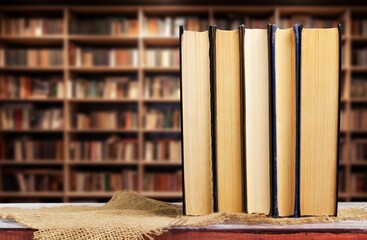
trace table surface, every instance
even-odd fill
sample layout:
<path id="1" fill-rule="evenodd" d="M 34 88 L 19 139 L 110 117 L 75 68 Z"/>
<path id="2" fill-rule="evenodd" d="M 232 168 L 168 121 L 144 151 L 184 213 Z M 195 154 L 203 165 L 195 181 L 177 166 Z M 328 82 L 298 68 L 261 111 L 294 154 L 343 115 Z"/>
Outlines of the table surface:
<path id="1" fill-rule="evenodd" d="M 195 227 L 171 227 L 171 229 L 181 230 L 179 229 L 192 230 L 219 230 L 223 231 L 224 230 L 244 231 L 248 230 L 255 231 L 268 231 L 272 232 L 283 231 L 319 231 L 319 230 L 337 232 L 346 230 L 367 232 L 367 221 L 352 221 L 348 220 L 344 221 L 329 223 L 305 224 L 284 225 L 270 224 L 228 224 L 230 223 L 222 224 L 215 224 L 207 226 Z M 0 207 L 14 207 L 26 209 L 46 207 L 67 206 L 103 206 L 103 203 L 22 203 L 20 204 L 0 204 Z M 12 220 L 0 219 L 0 230 L 9 229 L 7 230 L 28 229 L 28 227 L 23 226 Z M 339 208 L 346 208 L 355 207 L 367 209 L 367 203 L 356 203 L 358 202 L 348 203 L 342 202 L 338 204 Z"/>

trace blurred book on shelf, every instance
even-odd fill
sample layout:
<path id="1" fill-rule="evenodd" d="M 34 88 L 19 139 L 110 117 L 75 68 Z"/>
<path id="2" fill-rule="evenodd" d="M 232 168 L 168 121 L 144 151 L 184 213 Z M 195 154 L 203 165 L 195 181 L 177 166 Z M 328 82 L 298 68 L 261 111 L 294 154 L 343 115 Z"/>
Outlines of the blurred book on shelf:
<path id="1" fill-rule="evenodd" d="M 351 88 L 350 92 L 351 98 L 366 98 L 367 100 L 367 78 L 353 78 L 351 84 Z"/>
<path id="2" fill-rule="evenodd" d="M 182 173 L 179 169 L 179 171 L 174 172 L 170 172 L 164 173 L 160 172 L 154 173 L 156 172 L 146 172 L 145 175 L 143 182 L 144 187 L 143 187 L 145 191 L 152 191 L 165 192 L 169 191 L 174 192 L 182 191 Z"/>
<path id="3" fill-rule="evenodd" d="M 103 141 L 88 140 L 84 141 L 72 141 L 70 144 L 70 159 L 75 161 L 96 162 L 107 161 L 114 160 L 112 161 L 130 162 L 134 162 L 138 161 L 138 139 L 122 139 L 115 135 L 114 135 Z"/>
<path id="4" fill-rule="evenodd" d="M 352 145 L 352 161 L 357 162 L 367 162 L 367 140 L 359 139 L 355 139 L 357 140 L 353 140 Z"/>
<path id="5" fill-rule="evenodd" d="M 351 32 L 352 36 L 366 36 L 367 34 L 367 19 L 353 19 L 351 23 Z"/>
<path id="6" fill-rule="evenodd" d="M 120 172 L 108 172 L 104 171 L 92 172 L 79 172 L 75 171 L 71 172 L 71 191 L 84 192 L 88 192 L 95 191 L 104 192 L 119 191 L 124 189 L 131 190 L 138 190 L 138 175 L 136 170 L 127 169 Z"/>
<path id="7" fill-rule="evenodd" d="M 282 28 L 286 28 L 291 27 L 295 24 L 299 24 L 303 25 L 304 28 L 332 28 L 337 26 L 340 22 L 340 20 L 336 19 L 318 18 L 311 15 L 305 14 L 297 14 L 290 16 L 291 17 L 281 18 L 280 21 L 279 26 Z"/>
<path id="8" fill-rule="evenodd" d="M 154 104 L 156 105 L 148 106 L 146 108 L 144 117 L 145 127 L 145 128 L 150 130 L 159 129 L 179 129 L 181 125 L 181 112 L 178 106 L 172 105 Z"/>
<path id="9" fill-rule="evenodd" d="M 5 66 L 16 66 L 39 67 L 45 67 L 58 66 L 62 66 L 63 62 L 63 53 L 62 49 L 52 48 L 54 49 L 48 48 L 26 48 L 28 49 L 22 48 L 8 48 L 4 51 L 5 53 Z"/>
<path id="10" fill-rule="evenodd" d="M 30 18 L 18 17 L 16 18 L 4 18 L 3 26 L 5 35 L 20 36 L 39 36 L 59 34 L 63 34 L 63 20 L 60 18 Z"/>
<path id="11" fill-rule="evenodd" d="M 37 160 L 54 160 L 63 161 L 64 157 L 64 145 L 62 140 L 55 141 L 49 140 L 33 140 L 28 137 L 22 137 L 17 139 L 11 140 L 0 140 L 0 160 L 6 160 L 19 162 L 28 161 L 26 162 Z"/>
<path id="12" fill-rule="evenodd" d="M 367 116 L 367 109 L 361 108 L 354 108 L 356 109 L 352 109 L 350 113 L 351 129 L 354 130 L 367 130 L 367 120 L 366 122 Z"/>
<path id="13" fill-rule="evenodd" d="M 60 108 L 51 107 L 43 108 L 38 108 L 33 104 L 28 103 L 20 104 L 14 104 L 11 103 L 7 104 L 3 104 L 0 109 L 1 123 L 1 129 L 16 129 L 20 130 L 35 129 L 61 129 L 63 126 L 63 110 Z"/>
<path id="14" fill-rule="evenodd" d="M 64 95 L 64 88 L 63 77 L 59 76 L 36 77 L 23 75 L 19 76 L 13 75 L 2 75 L 0 78 L 0 98 L 36 98 L 34 99 L 40 98 L 44 99 L 49 98 L 62 98 Z"/>
<path id="15" fill-rule="evenodd" d="M 366 66 L 367 64 L 367 47 L 357 47 L 353 49 L 352 50 L 352 56 L 351 54 L 352 60 L 352 65 L 359 66 Z"/>
<path id="16" fill-rule="evenodd" d="M 148 67 L 179 67 L 179 53 L 178 49 L 171 49 L 155 48 L 153 49 L 146 49 L 145 52 L 145 66 Z"/>
<path id="17" fill-rule="evenodd" d="M 98 79 L 87 79 L 79 78 L 70 81 L 68 87 L 69 96 L 73 98 L 90 98 L 113 99 L 122 99 L 126 98 L 130 99 L 134 99 L 138 98 L 139 93 L 138 88 L 138 80 L 128 77 L 105 77 Z"/>
<path id="18" fill-rule="evenodd" d="M 69 48 L 69 62 L 70 66 L 83 67 L 101 66 L 112 67 L 138 67 L 138 50 L 135 48 L 114 48 L 80 47 L 70 43 Z"/>
<path id="19" fill-rule="evenodd" d="M 351 183 L 351 193 L 365 193 L 367 190 L 367 177 L 366 173 L 362 172 L 353 172 L 355 173 L 351 173 L 350 179 Z"/>
<path id="20" fill-rule="evenodd" d="M 109 111 L 103 110 L 97 111 L 89 112 L 78 112 L 72 114 L 72 126 L 77 129 L 114 129 L 118 128 L 125 129 L 136 129 L 138 125 L 138 119 L 137 112 L 131 111 L 117 111 L 119 110 Z"/>
<path id="21" fill-rule="evenodd" d="M 144 97 L 147 98 L 155 98 L 153 99 L 162 98 L 172 98 L 179 99 L 180 97 L 180 80 L 178 76 L 170 76 L 160 75 L 158 76 L 148 76 L 145 78 L 144 85 Z"/>
<path id="22" fill-rule="evenodd" d="M 150 17 L 144 18 L 143 23 L 143 35 L 147 36 L 178 37 L 179 33 L 178 34 L 179 26 L 183 25 L 186 29 L 194 31 L 202 31 L 207 30 L 208 26 L 208 19 L 199 18 L 194 16 L 190 17 L 183 17 L 179 16 L 175 17 L 168 16 L 166 17 Z"/>
<path id="23" fill-rule="evenodd" d="M 78 18 L 71 21 L 70 26 L 70 33 L 78 35 L 101 35 L 122 36 L 134 36 L 138 35 L 138 21 L 136 18 L 114 17 L 102 17 L 100 18 Z"/>
<path id="24" fill-rule="evenodd" d="M 147 162 L 162 162 L 160 161 L 166 162 L 170 162 L 181 163 L 181 142 L 180 140 L 170 139 L 162 139 L 164 138 L 160 139 L 146 140 L 144 144 L 144 161 Z"/>
<path id="25" fill-rule="evenodd" d="M 44 169 L 35 169 L 19 170 L 15 169 L 13 170 L 6 170 L 4 173 L 4 182 L 5 180 L 4 187 L 5 187 L 4 191 L 19 191 L 24 193 L 29 192 L 47 191 L 51 191 L 55 192 L 63 190 L 63 176 L 62 171 L 58 170 Z"/>

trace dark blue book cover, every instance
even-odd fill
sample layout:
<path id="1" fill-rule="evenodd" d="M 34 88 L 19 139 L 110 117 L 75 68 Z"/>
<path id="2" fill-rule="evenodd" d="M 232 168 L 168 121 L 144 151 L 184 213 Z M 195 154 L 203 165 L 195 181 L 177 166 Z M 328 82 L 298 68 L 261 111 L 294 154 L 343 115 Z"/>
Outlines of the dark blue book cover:
<path id="1" fill-rule="evenodd" d="M 273 205 L 272 203 L 273 214 L 271 214 L 275 217 L 279 217 L 278 198 L 278 183 L 277 179 L 278 175 L 277 170 L 277 127 L 277 117 L 276 112 L 277 108 L 276 95 L 276 63 L 275 59 L 276 43 L 276 36 L 278 27 L 276 25 L 272 25 L 271 32 L 271 96 L 272 102 L 271 106 L 272 110 L 272 134 L 272 185 L 272 193 Z M 296 133 L 295 160 L 295 167 L 294 171 L 295 177 L 295 186 L 294 207 L 294 211 L 293 216 L 298 218 L 299 214 L 299 123 L 300 119 L 299 102 L 300 73 L 300 25 L 294 25 L 293 30 L 295 38 L 295 75 L 296 73 L 295 80 L 296 102 Z"/>

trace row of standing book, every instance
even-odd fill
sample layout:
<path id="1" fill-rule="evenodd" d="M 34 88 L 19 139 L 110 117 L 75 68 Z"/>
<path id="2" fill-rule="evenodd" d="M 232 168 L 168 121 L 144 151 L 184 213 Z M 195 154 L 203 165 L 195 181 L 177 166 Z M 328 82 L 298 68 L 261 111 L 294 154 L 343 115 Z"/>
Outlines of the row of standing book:
<path id="1" fill-rule="evenodd" d="M 43 160 L 54 160 L 63 161 L 64 157 L 64 145 L 63 141 L 59 140 L 55 141 L 49 140 L 33 140 L 26 137 L 22 137 L 17 139 L 11 140 L 7 139 L 3 140 L 0 140 L 0 159 L 7 160 L 20 161 L 20 162 L 24 161 Z"/>
<path id="2" fill-rule="evenodd" d="M 39 36 L 57 34 L 63 34 L 63 20 L 60 18 L 4 18 L 4 31 L 5 35 L 26 36 Z"/>
<path id="3" fill-rule="evenodd" d="M 132 162 L 137 161 L 138 157 L 138 143 L 137 139 L 122 139 L 117 136 L 110 136 L 107 140 L 103 141 L 99 140 L 77 141 L 72 141 L 70 144 L 70 160 L 93 162 L 110 161 L 110 160 L 117 161 L 128 162 Z"/>
<path id="4" fill-rule="evenodd" d="M 181 163 L 181 142 L 180 140 L 168 139 L 156 139 L 152 140 L 145 140 L 144 145 L 144 161 L 147 162 L 170 162 Z"/>
<path id="5" fill-rule="evenodd" d="M 137 67 L 139 59 L 138 56 L 138 49 L 132 48 L 101 48 L 83 47 L 75 46 L 74 44 L 70 44 L 69 49 L 69 65 L 79 67 L 104 66 L 115 67 L 122 66 L 126 66 Z"/>
<path id="6" fill-rule="evenodd" d="M 73 34 L 99 35 L 103 35 L 122 36 L 127 35 L 134 36 L 138 35 L 138 19 L 119 17 L 107 17 L 105 18 L 81 18 L 71 21 L 70 26 L 70 33 Z"/>
<path id="7" fill-rule="evenodd" d="M 366 98 L 367 100 L 367 79 L 363 78 L 353 78 L 351 85 L 350 94 L 351 98 Z"/>
<path id="8" fill-rule="evenodd" d="M 63 190 L 63 184 L 64 180 L 61 171 L 57 170 L 43 169 L 28 169 L 24 171 L 11 170 L 4 172 L 4 191 L 14 191 L 27 192 L 46 191 L 50 191 L 57 192 Z"/>
<path id="9" fill-rule="evenodd" d="M 158 17 L 145 18 L 143 24 L 143 34 L 147 36 L 153 35 L 156 36 L 178 36 L 178 30 L 180 25 L 184 25 L 188 29 L 195 31 L 200 31 L 208 26 L 208 20 L 204 18 L 202 19 L 195 17 L 172 17 L 168 16 L 160 18 Z"/>
<path id="10" fill-rule="evenodd" d="M 0 117 L 1 115 L 0 123 L 2 129 L 61 129 L 64 123 L 63 118 L 63 110 L 60 108 L 53 107 L 45 109 L 43 108 L 35 108 L 34 104 L 26 103 L 14 104 L 8 103 L 10 104 L 3 104 L 0 110 Z"/>
<path id="11" fill-rule="evenodd" d="M 145 77 L 144 90 L 144 97 L 147 98 L 174 98 L 179 99 L 180 95 L 180 84 L 179 77 L 173 76 L 166 76 L 162 75 L 164 76 Z"/>
<path id="12" fill-rule="evenodd" d="M 68 92 L 70 97 L 77 98 L 94 98 L 115 99 L 122 98 L 137 99 L 139 91 L 138 90 L 138 80 L 127 77 L 106 77 L 103 79 L 87 79 L 79 78 L 69 82 L 69 88 Z"/>
<path id="13" fill-rule="evenodd" d="M 116 99 L 122 98 L 137 99 L 139 95 L 138 82 L 136 78 L 132 77 L 118 77 L 112 76 L 110 77 L 76 78 L 67 82 L 67 86 L 68 97 L 73 98 L 93 98 Z M 64 98 L 64 79 L 60 76 L 37 77 L 22 75 L 0 75 L 0 98 L 32 98 L 36 99 L 55 98 Z M 180 88 L 179 77 L 161 75 L 163 76 L 146 77 L 144 81 L 144 87 L 143 94 L 145 98 L 174 98 L 179 99 L 180 95 Z"/>
<path id="14" fill-rule="evenodd" d="M 294 216 L 336 215 L 338 190 L 337 179 L 339 152 L 341 44 L 341 26 L 327 29 L 320 28 L 312 29 L 297 25 L 287 29 L 281 29 L 274 25 L 268 25 L 268 29 L 248 29 L 241 24 L 237 30 L 220 30 L 214 25 L 204 32 L 185 31 L 181 28 L 180 40 L 181 66 L 182 132 L 183 150 L 184 197 L 183 201 L 184 213 L 188 215 L 199 215 L 227 211 L 234 212 L 261 213 L 275 217 Z"/>
<path id="15" fill-rule="evenodd" d="M 366 122 L 367 116 L 367 109 L 359 108 L 355 108 L 357 109 L 352 109 L 350 113 L 350 128 L 353 130 L 367 130 L 367 120 Z"/>
<path id="16" fill-rule="evenodd" d="M 133 111 L 121 111 L 116 110 L 112 111 L 99 111 L 79 112 L 73 113 L 71 117 L 72 119 L 71 124 L 73 128 L 80 129 L 115 129 L 119 128 L 124 129 L 137 129 L 138 123 L 138 119 L 137 112 Z"/>
<path id="17" fill-rule="evenodd" d="M 116 191 L 120 191 L 125 189 L 136 190 L 138 189 L 138 174 L 136 170 L 125 169 L 120 172 L 109 172 L 105 171 L 93 172 L 75 172 L 75 171 L 70 174 L 71 181 L 71 191 L 83 192 L 88 191 L 94 191 L 92 192 L 100 191 L 105 192 Z"/>
<path id="18" fill-rule="evenodd" d="M 180 110 L 177 106 L 171 105 L 167 105 L 159 106 L 149 107 L 145 110 L 144 118 L 145 126 L 146 129 L 179 129 L 181 125 L 181 115 Z"/>
<path id="19" fill-rule="evenodd" d="M 6 50 L 2 49 L 0 51 L 0 66 L 19 66 L 40 67 L 63 66 L 63 53 L 62 49 L 52 48 L 54 49 L 48 48 L 49 49 L 41 48 L 43 49 L 33 48 L 35 49 L 27 48 L 29 49 L 21 48 L 7 48 Z"/>
<path id="20" fill-rule="evenodd" d="M 146 191 L 156 191 L 161 192 L 168 191 L 177 192 L 182 191 L 182 174 L 181 170 L 179 170 L 175 172 L 159 173 L 151 172 L 145 172 L 143 182 L 143 189 Z"/>
<path id="21" fill-rule="evenodd" d="M 10 75 L 6 76 L 2 75 L 0 77 L 0 98 L 62 98 L 64 95 L 64 86 L 62 77 L 58 76 L 37 77 L 25 76 L 14 76 Z"/>

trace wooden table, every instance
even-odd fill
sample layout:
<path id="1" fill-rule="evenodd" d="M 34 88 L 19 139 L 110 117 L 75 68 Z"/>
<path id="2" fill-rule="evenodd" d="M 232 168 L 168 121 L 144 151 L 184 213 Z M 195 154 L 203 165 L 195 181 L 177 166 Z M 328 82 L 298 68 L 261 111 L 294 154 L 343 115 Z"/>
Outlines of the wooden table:
<path id="1" fill-rule="evenodd" d="M 277 240 L 310 239 L 338 239 L 342 240 L 367 239 L 367 221 L 341 221 L 341 222 L 317 224 L 302 224 L 281 226 L 270 224 L 244 225 L 245 224 L 224 224 L 212 225 L 205 227 L 172 227 L 163 235 L 156 237 L 159 240 L 174 240 L 208 239 L 213 240 L 226 239 L 230 240 L 245 239 L 260 239 L 264 240 L 273 239 Z M 32 234 L 34 230 L 20 225 L 13 221 L 9 220 L 0 220 L 0 240 L 25 240 L 32 239 Z M 0 204 L 0 207 L 7 207 L 34 208 L 46 206 L 76 205 L 100 206 L 104 204 L 85 203 L 87 204 L 80 203 L 78 204 Z M 339 203 L 339 208 L 350 207 L 367 207 L 367 203 Z"/>

